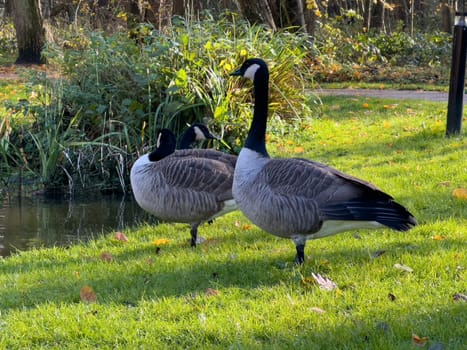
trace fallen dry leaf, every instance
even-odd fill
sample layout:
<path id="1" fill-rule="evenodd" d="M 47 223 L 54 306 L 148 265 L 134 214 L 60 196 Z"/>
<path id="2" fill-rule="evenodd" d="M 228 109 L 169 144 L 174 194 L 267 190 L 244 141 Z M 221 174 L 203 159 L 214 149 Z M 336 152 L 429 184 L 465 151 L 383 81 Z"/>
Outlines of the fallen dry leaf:
<path id="1" fill-rule="evenodd" d="M 211 296 L 215 296 L 219 295 L 219 291 L 215 289 L 209 288 L 207 288 L 205 292 L 205 295 L 209 297 Z"/>
<path id="2" fill-rule="evenodd" d="M 431 237 L 433 238 L 431 239 L 439 241 L 440 240 L 444 240 L 446 237 L 442 235 L 435 235 Z"/>
<path id="3" fill-rule="evenodd" d="M 128 242 L 129 241 L 126 235 L 122 232 L 116 232 L 114 238 L 119 241 L 126 242 Z"/>
<path id="4" fill-rule="evenodd" d="M 413 269 L 405 265 L 404 265 L 397 263 L 394 266 L 394 268 L 407 272 L 413 272 Z"/>
<path id="5" fill-rule="evenodd" d="M 302 153 L 304 152 L 304 148 L 300 146 L 296 147 L 294 149 L 295 154 L 296 153 Z"/>
<path id="6" fill-rule="evenodd" d="M 168 244 L 169 242 L 169 240 L 164 238 L 160 238 L 162 239 L 157 239 L 152 242 L 152 244 L 157 246 L 164 245 Z"/>
<path id="7" fill-rule="evenodd" d="M 310 311 L 320 314 L 324 314 L 325 312 L 326 311 L 318 307 L 312 307 L 311 306 Z"/>
<path id="8" fill-rule="evenodd" d="M 113 257 L 110 253 L 106 252 L 104 252 L 100 255 L 100 259 L 105 262 L 111 262 L 113 261 Z"/>
<path id="9" fill-rule="evenodd" d="M 453 190 L 452 195 L 454 198 L 461 199 L 467 199 L 467 189 L 463 188 L 458 188 Z"/>
<path id="10" fill-rule="evenodd" d="M 429 339 L 428 337 L 421 337 L 416 334 L 413 333 L 412 336 L 412 343 L 417 346 L 421 347 L 425 346 Z"/>
<path id="11" fill-rule="evenodd" d="M 329 291 L 337 288 L 337 286 L 333 281 L 326 277 L 321 276 L 320 274 L 316 274 L 312 273 L 312 277 L 319 286 L 320 288 L 325 290 L 329 290 Z"/>
<path id="12" fill-rule="evenodd" d="M 82 287 L 80 291 L 80 297 L 83 302 L 91 303 L 95 303 L 97 300 L 97 296 L 92 287 L 86 285 Z"/>

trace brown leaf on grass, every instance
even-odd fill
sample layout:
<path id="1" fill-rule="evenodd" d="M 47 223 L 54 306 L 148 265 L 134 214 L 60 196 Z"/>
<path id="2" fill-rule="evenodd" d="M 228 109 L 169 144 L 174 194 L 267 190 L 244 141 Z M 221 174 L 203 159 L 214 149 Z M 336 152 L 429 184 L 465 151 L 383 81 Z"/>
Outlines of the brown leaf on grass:
<path id="1" fill-rule="evenodd" d="M 214 296 L 220 295 L 219 294 L 220 292 L 218 290 L 210 288 L 207 288 L 205 292 L 205 295 L 209 297 Z"/>
<path id="2" fill-rule="evenodd" d="M 466 200 L 467 198 L 467 189 L 463 188 L 458 188 L 453 190 L 452 195 L 454 198 Z"/>
<path id="3" fill-rule="evenodd" d="M 411 338 L 412 340 L 412 344 L 413 344 L 420 347 L 424 347 L 427 343 L 429 339 L 428 337 L 421 337 L 414 333 L 413 333 Z"/>
<path id="4" fill-rule="evenodd" d="M 467 302 L 467 295 L 459 293 L 455 293 L 453 296 L 453 300 L 456 301 L 460 301 Z"/>
<path id="5" fill-rule="evenodd" d="M 446 237 L 442 235 L 435 235 L 431 237 L 432 239 L 437 241 L 442 240 L 444 240 Z"/>
<path id="6" fill-rule="evenodd" d="M 302 146 L 298 146 L 294 148 L 294 153 L 302 153 L 304 152 L 304 148 Z"/>
<path id="7" fill-rule="evenodd" d="M 129 241 L 126 235 L 122 232 L 118 231 L 117 233 L 116 231 L 114 238 L 119 241 L 125 242 L 125 243 Z"/>
<path id="8" fill-rule="evenodd" d="M 113 257 L 111 253 L 105 252 L 104 252 L 100 255 L 100 259 L 105 262 L 109 262 L 109 263 L 113 261 Z"/>
<path id="9" fill-rule="evenodd" d="M 239 228 L 240 228 L 245 231 L 251 229 L 252 225 L 247 223 L 243 224 L 239 221 L 237 221 L 239 220 L 235 221 L 235 226 Z"/>
<path id="10" fill-rule="evenodd" d="M 81 301 L 89 303 L 93 303 L 97 302 L 97 296 L 93 289 L 88 285 L 86 285 L 82 287 L 80 291 L 80 295 Z"/>
<path id="11" fill-rule="evenodd" d="M 311 306 L 310 311 L 320 314 L 324 314 L 326 311 L 318 307 L 312 307 Z"/>
<path id="12" fill-rule="evenodd" d="M 153 245 L 158 246 L 165 245 L 169 243 L 170 241 L 168 239 L 164 238 L 159 238 L 161 239 L 157 239 L 152 242 Z"/>

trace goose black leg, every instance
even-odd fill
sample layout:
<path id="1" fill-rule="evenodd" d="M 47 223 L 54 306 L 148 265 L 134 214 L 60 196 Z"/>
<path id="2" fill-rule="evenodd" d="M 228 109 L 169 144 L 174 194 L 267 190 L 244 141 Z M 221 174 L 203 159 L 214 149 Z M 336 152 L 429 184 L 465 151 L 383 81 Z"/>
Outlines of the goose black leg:
<path id="1" fill-rule="evenodd" d="M 295 258 L 295 264 L 300 265 L 301 265 L 304 263 L 305 259 L 304 254 L 305 244 L 301 243 L 297 243 L 299 244 L 296 244 L 296 248 L 297 254 Z"/>
<path id="2" fill-rule="evenodd" d="M 192 225 L 190 230 L 191 238 L 190 243 L 191 247 L 196 247 L 197 239 L 197 231 L 198 225 Z"/>

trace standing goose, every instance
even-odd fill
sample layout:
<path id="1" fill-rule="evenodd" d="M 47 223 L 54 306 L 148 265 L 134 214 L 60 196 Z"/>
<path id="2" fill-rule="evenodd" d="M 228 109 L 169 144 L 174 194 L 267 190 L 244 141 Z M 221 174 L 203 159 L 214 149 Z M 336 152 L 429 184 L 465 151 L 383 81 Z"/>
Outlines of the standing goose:
<path id="1" fill-rule="evenodd" d="M 246 141 L 238 157 L 233 183 L 233 195 L 239 209 L 255 224 L 269 233 L 294 240 L 296 248 L 296 264 L 304 263 L 304 248 L 307 240 L 325 237 L 341 232 L 355 229 L 388 227 L 398 231 L 405 231 L 416 225 L 416 220 L 404 207 L 394 201 L 392 197 L 371 184 L 314 161 L 298 158 L 271 159 L 266 150 L 265 140 L 268 112 L 268 90 L 269 72 L 265 61 L 256 58 L 245 61 L 242 66 L 230 75 L 246 77 L 253 80 L 255 97 L 253 118 Z"/>
<path id="2" fill-rule="evenodd" d="M 196 246 L 198 226 L 204 222 L 227 213 L 236 209 L 231 190 L 236 156 L 225 154 L 219 151 L 198 149 L 175 150 L 176 144 L 176 139 L 173 133 L 167 129 L 162 129 L 158 134 L 157 147 L 153 152 L 144 155 L 137 159 L 131 169 L 130 178 L 132 188 L 136 201 L 141 208 L 162 220 L 171 222 L 188 223 L 191 228 L 191 246 Z"/>

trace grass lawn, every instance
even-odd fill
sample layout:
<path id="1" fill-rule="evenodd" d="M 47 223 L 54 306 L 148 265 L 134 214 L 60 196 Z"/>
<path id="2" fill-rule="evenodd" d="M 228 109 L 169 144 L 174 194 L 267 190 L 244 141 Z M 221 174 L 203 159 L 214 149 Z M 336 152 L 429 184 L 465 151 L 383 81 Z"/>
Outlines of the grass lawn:
<path id="1" fill-rule="evenodd" d="M 229 214 L 199 229 L 206 242 L 194 249 L 188 247 L 189 230 L 186 225 L 176 224 L 145 226 L 124 232 L 129 242 L 116 240 L 113 233 L 87 243 L 71 247 L 35 250 L 21 253 L 0 261 L 0 348 L 11 349 L 173 349 L 178 348 L 257 349 L 465 349 L 467 340 L 467 200 L 453 196 L 453 190 L 467 187 L 467 138 L 461 137 L 445 138 L 446 104 L 417 101 L 401 101 L 340 97 L 324 97 L 318 118 L 298 122 L 292 127 L 271 126 L 268 137 L 269 152 L 274 156 L 298 156 L 314 159 L 371 182 L 392 195 L 418 218 L 419 226 L 404 234 L 388 230 L 348 232 L 324 239 L 307 242 L 305 266 L 297 267 L 292 264 L 295 254 L 293 242 L 266 233 L 252 225 L 238 212 Z M 313 272 L 333 281 L 338 287 L 330 290 L 321 289 L 312 276 Z"/>

